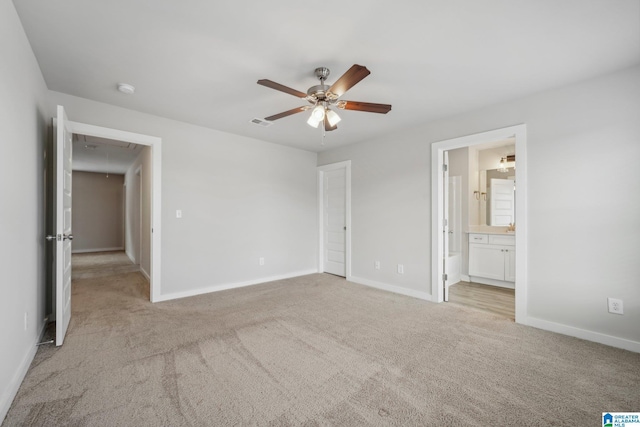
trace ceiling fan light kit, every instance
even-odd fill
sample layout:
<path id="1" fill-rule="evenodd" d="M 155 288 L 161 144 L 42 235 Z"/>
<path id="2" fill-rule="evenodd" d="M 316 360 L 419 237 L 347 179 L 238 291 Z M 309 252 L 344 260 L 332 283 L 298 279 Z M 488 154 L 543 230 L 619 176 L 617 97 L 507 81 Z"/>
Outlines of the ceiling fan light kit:
<path id="1" fill-rule="evenodd" d="M 324 84 L 331 71 L 326 67 L 319 67 L 315 69 L 315 76 L 320 80 L 320 84 L 311 87 L 304 93 L 272 81 L 265 79 L 258 80 L 258 84 L 304 99 L 312 105 L 299 107 L 264 118 L 268 121 L 272 121 L 311 109 L 311 114 L 307 122 L 310 126 L 317 128 L 321 122 L 324 122 L 324 131 L 331 131 L 337 129 L 337 124 L 341 119 L 339 115 L 329 107 L 333 106 L 345 110 L 349 110 L 387 114 L 391 109 L 391 105 L 342 100 L 338 99 L 352 87 L 371 73 L 365 66 L 355 64 L 346 72 L 330 87 Z"/>

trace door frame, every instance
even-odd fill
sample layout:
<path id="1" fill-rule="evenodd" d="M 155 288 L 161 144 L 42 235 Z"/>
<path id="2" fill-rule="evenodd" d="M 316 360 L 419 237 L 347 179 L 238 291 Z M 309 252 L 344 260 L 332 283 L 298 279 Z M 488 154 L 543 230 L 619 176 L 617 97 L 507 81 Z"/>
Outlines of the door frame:
<path id="1" fill-rule="evenodd" d="M 443 213 L 442 209 L 444 202 L 442 170 L 444 151 L 479 145 L 504 139 L 515 137 L 515 146 L 517 163 L 516 174 L 517 191 L 516 196 L 516 215 L 517 221 L 516 244 L 516 276 L 515 299 L 515 322 L 520 323 L 525 323 L 527 318 L 527 299 L 528 293 L 527 270 L 527 236 L 528 230 L 527 207 L 527 171 L 526 146 L 527 140 L 526 123 L 437 142 L 431 145 L 431 169 L 432 187 L 431 192 L 432 214 L 431 227 L 432 245 L 431 268 L 432 272 L 431 289 L 432 301 L 438 303 L 443 302 L 442 276 L 443 272 L 442 260 L 444 256 L 443 247 Z"/>
<path id="2" fill-rule="evenodd" d="M 346 208 L 345 217 L 346 230 L 345 237 L 345 268 L 346 280 L 351 280 L 352 275 L 351 262 L 351 160 L 349 160 L 317 167 L 318 223 L 318 231 L 319 229 L 318 240 L 319 244 L 318 248 L 318 273 L 324 273 L 324 223 L 323 219 L 324 211 L 324 173 L 330 171 L 345 168 L 345 186 L 346 184 L 345 199 Z"/>
<path id="3" fill-rule="evenodd" d="M 70 128 L 73 133 L 133 143 L 150 147 L 152 155 L 152 163 L 151 172 L 152 178 L 151 201 L 151 243 L 150 248 L 151 252 L 150 257 L 150 301 L 155 302 L 159 300 L 161 293 L 161 147 L 162 139 L 157 137 L 77 122 L 69 121 Z M 142 245 L 142 241 L 140 241 L 140 248 Z"/>

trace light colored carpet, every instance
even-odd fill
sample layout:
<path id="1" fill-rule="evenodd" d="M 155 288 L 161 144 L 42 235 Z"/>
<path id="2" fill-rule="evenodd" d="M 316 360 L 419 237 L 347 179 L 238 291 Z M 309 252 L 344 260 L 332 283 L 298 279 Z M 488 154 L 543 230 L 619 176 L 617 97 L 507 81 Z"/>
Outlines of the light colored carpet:
<path id="1" fill-rule="evenodd" d="M 156 304 L 148 302 L 148 284 L 138 272 L 107 277 L 75 280 L 73 286 L 73 315 L 65 344 L 60 348 L 49 346 L 40 348 L 3 425 L 142 426 L 317 425 L 525 426 L 529 425 L 600 426 L 602 411 L 640 411 L 640 354 L 518 325 L 505 318 L 457 305 L 434 304 L 357 285 L 331 275 L 319 274 Z"/>
<path id="2" fill-rule="evenodd" d="M 139 265 L 134 264 L 129 258 L 124 251 L 111 251 L 109 252 L 78 253 L 72 255 L 72 279 L 91 278 L 108 276 L 121 273 L 135 272 L 139 271 Z"/>

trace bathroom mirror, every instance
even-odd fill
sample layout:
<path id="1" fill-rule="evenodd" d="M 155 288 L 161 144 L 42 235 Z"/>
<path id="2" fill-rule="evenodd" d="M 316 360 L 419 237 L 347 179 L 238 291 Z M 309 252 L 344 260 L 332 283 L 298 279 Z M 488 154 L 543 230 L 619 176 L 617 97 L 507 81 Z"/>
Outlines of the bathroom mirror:
<path id="1" fill-rule="evenodd" d="M 492 226 L 505 226 L 516 223 L 515 214 L 515 169 L 511 167 L 503 171 L 496 169 L 483 170 L 479 171 L 479 181 L 480 187 L 479 194 L 476 194 L 476 198 L 480 204 L 480 222 L 485 225 Z"/>

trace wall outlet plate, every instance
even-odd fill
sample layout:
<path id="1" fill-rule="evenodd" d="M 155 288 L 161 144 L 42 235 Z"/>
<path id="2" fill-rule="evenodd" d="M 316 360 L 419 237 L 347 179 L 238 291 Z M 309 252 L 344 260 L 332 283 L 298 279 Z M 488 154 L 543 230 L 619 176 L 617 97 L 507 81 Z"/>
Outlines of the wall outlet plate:
<path id="1" fill-rule="evenodd" d="M 623 313 L 623 301 L 620 299 L 613 298 L 609 298 L 607 299 L 608 303 L 608 309 L 609 313 L 618 314 L 622 315 Z"/>
<path id="2" fill-rule="evenodd" d="M 398 264 L 397 266 L 397 270 L 398 274 L 404 274 L 404 266 L 402 264 Z"/>
<path id="3" fill-rule="evenodd" d="M 375 260 L 377 261 L 374 262 L 374 267 L 376 270 L 380 270 L 380 261 Z"/>

